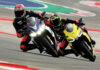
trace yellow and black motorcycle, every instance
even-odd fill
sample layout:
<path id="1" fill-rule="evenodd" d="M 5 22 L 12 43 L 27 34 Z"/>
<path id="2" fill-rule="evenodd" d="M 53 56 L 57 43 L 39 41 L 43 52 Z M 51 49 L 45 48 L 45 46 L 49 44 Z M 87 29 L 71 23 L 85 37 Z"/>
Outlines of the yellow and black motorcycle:
<path id="1" fill-rule="evenodd" d="M 88 59 L 93 62 L 95 61 L 96 57 L 94 53 L 94 45 L 92 45 L 91 40 L 87 33 L 83 32 L 81 28 L 74 24 L 69 23 L 69 24 L 66 25 L 64 31 L 63 32 L 65 35 L 65 39 L 69 42 L 69 46 L 72 48 L 75 53 L 82 56 L 83 57 Z"/>

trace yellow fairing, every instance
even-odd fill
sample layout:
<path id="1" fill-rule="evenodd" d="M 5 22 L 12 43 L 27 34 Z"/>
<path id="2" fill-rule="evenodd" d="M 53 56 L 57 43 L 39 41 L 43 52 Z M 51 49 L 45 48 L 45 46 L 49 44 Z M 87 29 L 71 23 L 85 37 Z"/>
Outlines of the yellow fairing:
<path id="1" fill-rule="evenodd" d="M 66 36 L 68 37 L 65 39 L 69 40 L 76 39 L 78 36 L 81 30 L 82 29 L 78 27 L 74 24 L 71 24 L 73 25 L 73 31 L 71 32 L 67 32 L 67 30 L 65 30 L 63 31 L 65 35 Z M 83 32 L 83 35 L 86 36 L 89 41 L 90 42 L 91 42 L 90 37 L 86 34 L 88 33 Z M 92 43 L 91 46 L 93 50 L 93 56 L 94 54 L 94 49 Z M 70 46 L 72 46 L 72 43 L 69 43 Z"/>
<path id="2" fill-rule="evenodd" d="M 83 32 L 83 35 L 86 36 L 89 41 L 90 42 L 91 42 L 90 37 L 86 34 L 88 33 Z"/>
<path id="3" fill-rule="evenodd" d="M 72 24 L 73 26 L 73 31 L 72 32 L 68 32 L 65 30 L 63 31 L 66 37 L 67 35 L 67 38 L 65 39 L 70 40 L 74 38 L 75 40 L 77 38 L 79 33 L 80 33 L 81 29 L 79 28 L 74 24 Z"/>
<path id="4" fill-rule="evenodd" d="M 88 33 L 83 32 L 83 35 L 86 36 L 89 41 L 90 42 L 91 42 L 90 37 L 86 34 Z M 91 46 L 93 50 L 93 57 L 94 55 L 94 49 L 92 43 Z"/>

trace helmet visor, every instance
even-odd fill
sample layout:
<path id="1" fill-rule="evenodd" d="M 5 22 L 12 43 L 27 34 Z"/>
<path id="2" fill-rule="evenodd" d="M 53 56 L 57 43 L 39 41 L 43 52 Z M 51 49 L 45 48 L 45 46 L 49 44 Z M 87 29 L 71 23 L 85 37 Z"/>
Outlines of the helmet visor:
<path id="1" fill-rule="evenodd" d="M 18 17 L 22 17 L 24 13 L 24 10 L 19 10 L 21 11 L 15 11 L 15 16 Z"/>
<path id="2" fill-rule="evenodd" d="M 60 25 L 61 23 L 60 19 L 56 19 L 52 21 L 52 23 L 55 27 Z"/>

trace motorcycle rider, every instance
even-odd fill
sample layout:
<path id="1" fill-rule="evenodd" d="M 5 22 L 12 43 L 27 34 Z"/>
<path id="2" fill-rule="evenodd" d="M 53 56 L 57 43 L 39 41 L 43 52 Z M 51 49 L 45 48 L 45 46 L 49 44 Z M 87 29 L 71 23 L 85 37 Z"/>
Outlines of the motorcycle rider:
<path id="1" fill-rule="evenodd" d="M 22 38 L 21 44 L 20 44 L 20 49 L 24 52 L 28 51 L 29 50 L 35 49 L 38 48 L 40 52 L 40 54 L 43 51 L 43 48 L 42 47 L 41 48 L 36 46 L 35 44 L 29 44 L 30 41 L 31 39 L 31 37 L 25 34 L 25 30 L 28 30 L 26 29 L 26 25 L 27 25 L 26 19 L 27 17 L 32 17 L 33 16 L 33 17 L 36 17 L 40 19 L 42 17 L 42 14 L 41 13 L 37 13 L 33 11 L 29 11 L 25 9 L 25 6 L 23 4 L 17 4 L 14 9 L 15 18 L 13 22 L 13 25 L 16 31 L 16 33 L 18 38 Z M 22 37 L 23 37 L 23 38 Z"/>
<path id="2" fill-rule="evenodd" d="M 71 20 L 72 19 L 66 18 L 66 19 L 61 19 L 61 17 L 58 16 L 56 13 L 55 13 L 50 17 L 50 19 L 48 19 L 45 21 L 46 24 L 49 25 L 54 32 L 58 41 L 60 41 L 58 48 L 60 47 L 61 50 L 61 55 L 65 55 L 65 54 L 74 53 L 76 56 L 79 56 L 76 54 L 73 51 L 72 49 L 67 49 L 67 50 L 64 49 L 67 47 L 68 43 L 66 39 L 65 40 L 63 40 L 64 38 L 63 37 L 64 37 L 63 30 L 64 30 L 64 26 L 69 23 L 75 23 L 76 25 L 81 26 L 81 25 L 85 25 L 83 23 L 80 24 L 78 20 Z M 88 32 L 84 26 L 83 30 L 88 34 Z M 95 44 L 95 41 L 91 39 L 92 42 L 92 44 Z M 59 35 L 57 38 L 57 35 Z M 60 37 L 59 36 L 60 36 Z M 63 40 L 63 41 L 62 40 Z"/>

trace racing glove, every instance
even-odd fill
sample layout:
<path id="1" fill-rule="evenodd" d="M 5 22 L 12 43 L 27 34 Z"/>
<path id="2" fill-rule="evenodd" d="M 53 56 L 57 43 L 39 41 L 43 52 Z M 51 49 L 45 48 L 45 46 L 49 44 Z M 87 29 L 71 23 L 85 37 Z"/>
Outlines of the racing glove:
<path id="1" fill-rule="evenodd" d="M 18 32 L 18 33 L 22 35 L 22 38 L 25 34 L 23 29 L 19 29 Z"/>

